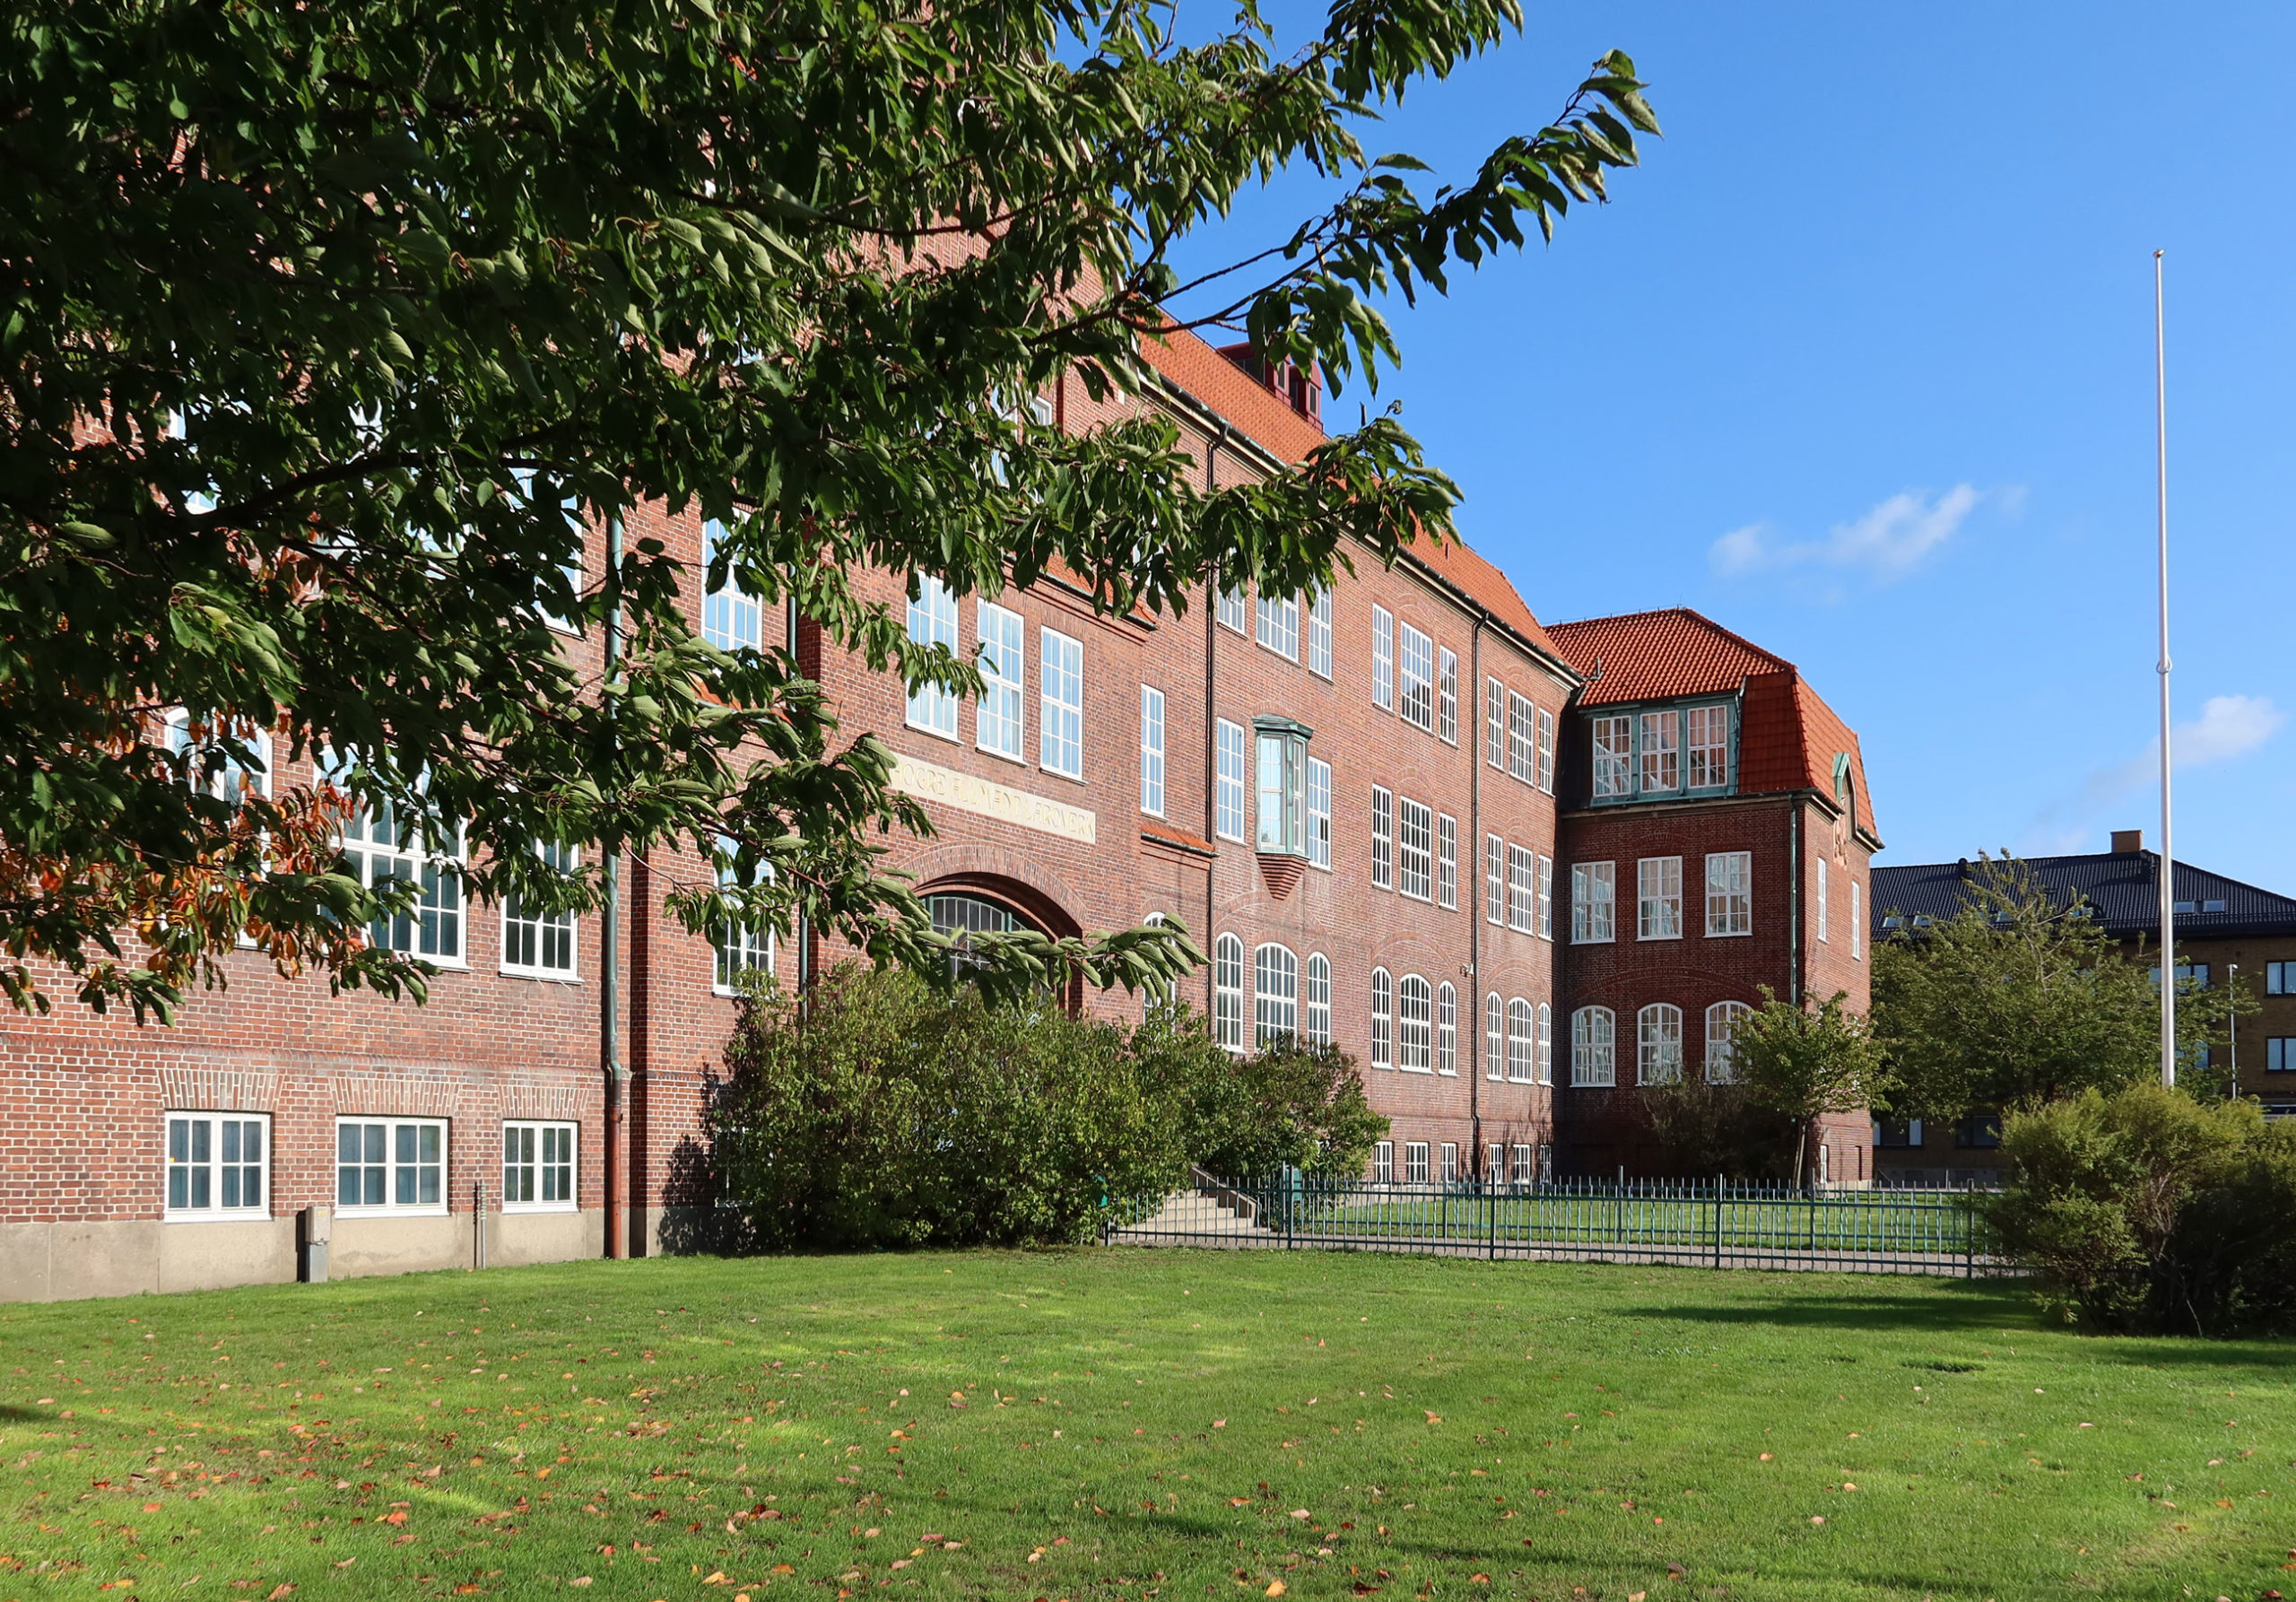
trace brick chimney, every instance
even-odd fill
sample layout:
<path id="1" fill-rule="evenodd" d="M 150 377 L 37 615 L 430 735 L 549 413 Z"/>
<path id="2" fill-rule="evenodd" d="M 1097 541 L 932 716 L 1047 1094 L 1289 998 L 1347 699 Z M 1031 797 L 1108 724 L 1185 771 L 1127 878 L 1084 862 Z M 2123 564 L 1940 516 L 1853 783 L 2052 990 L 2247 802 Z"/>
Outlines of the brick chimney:
<path id="1" fill-rule="evenodd" d="M 2110 838 L 2112 854 L 2136 854 L 2144 850 L 2144 832 L 2142 829 L 2112 831 Z"/>

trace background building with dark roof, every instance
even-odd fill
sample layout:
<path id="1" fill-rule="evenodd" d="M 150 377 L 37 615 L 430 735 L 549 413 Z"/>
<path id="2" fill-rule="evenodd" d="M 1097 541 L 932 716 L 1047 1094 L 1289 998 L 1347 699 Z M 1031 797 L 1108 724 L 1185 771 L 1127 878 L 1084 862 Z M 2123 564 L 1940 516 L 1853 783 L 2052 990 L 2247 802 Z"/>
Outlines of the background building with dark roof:
<path id="1" fill-rule="evenodd" d="M 2221 1063 L 2235 1071 L 2238 1093 L 2260 1098 L 2272 1116 L 2296 1116 L 2296 900 L 2180 860 L 2175 864 L 2175 921 L 2180 970 L 2207 987 L 2237 983 L 2261 1000 L 2261 1011 L 2239 1022 Z M 2157 963 L 2160 935 L 2158 854 L 2144 849 L 2142 830 L 2114 831 L 2109 851 L 2017 859 L 2061 906 L 2079 899 L 2092 907 L 2106 934 Z M 1873 933 L 1875 939 L 1918 936 L 1924 924 L 1950 918 L 1963 909 L 1979 862 L 1966 858 L 1950 862 L 1881 866 L 1874 869 Z M 1951 1132 L 1892 1126 L 1878 1132 L 1884 1144 L 1878 1159 L 1884 1170 L 1991 1167 L 1988 1120 L 1979 1119 Z"/>

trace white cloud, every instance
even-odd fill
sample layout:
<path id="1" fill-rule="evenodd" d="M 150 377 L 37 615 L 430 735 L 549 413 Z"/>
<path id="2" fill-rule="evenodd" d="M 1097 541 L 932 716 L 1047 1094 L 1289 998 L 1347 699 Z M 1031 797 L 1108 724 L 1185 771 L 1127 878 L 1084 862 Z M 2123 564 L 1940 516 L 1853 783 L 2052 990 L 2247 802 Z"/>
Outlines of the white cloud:
<path id="1" fill-rule="evenodd" d="M 1952 537 L 1978 503 L 1998 492 L 1981 492 L 1963 483 L 1933 499 L 1925 492 L 1907 491 L 1883 501 L 1853 522 L 1836 525 L 1823 540 L 1798 543 L 1780 542 L 1768 524 L 1749 525 L 1722 535 L 1710 548 L 1711 565 L 1724 577 L 1736 577 L 1764 570 L 1812 567 L 1864 571 L 1881 583 L 1904 578 L 1932 551 Z"/>
<path id="2" fill-rule="evenodd" d="M 2198 718 L 2176 726 L 2172 732 L 2173 763 L 2179 771 L 2241 757 L 2267 743 L 2289 720 L 2268 697 L 2237 695 L 2211 696 L 2203 705 Z M 2142 755 L 2092 773 L 2075 797 L 2043 810 L 2027 831 L 2026 849 L 2036 854 L 2083 849 L 2067 842 L 2091 839 L 2090 822 L 2135 791 L 2158 783 L 2160 743 L 2155 738 Z"/>

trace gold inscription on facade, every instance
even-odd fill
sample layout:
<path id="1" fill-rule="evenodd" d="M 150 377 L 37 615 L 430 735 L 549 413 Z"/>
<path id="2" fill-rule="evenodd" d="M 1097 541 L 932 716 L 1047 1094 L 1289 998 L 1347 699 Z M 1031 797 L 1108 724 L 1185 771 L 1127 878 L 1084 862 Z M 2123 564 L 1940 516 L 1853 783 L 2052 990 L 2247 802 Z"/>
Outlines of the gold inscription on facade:
<path id="1" fill-rule="evenodd" d="M 1096 814 L 1092 811 L 898 753 L 891 788 L 919 798 L 1089 845 L 1096 842 Z"/>

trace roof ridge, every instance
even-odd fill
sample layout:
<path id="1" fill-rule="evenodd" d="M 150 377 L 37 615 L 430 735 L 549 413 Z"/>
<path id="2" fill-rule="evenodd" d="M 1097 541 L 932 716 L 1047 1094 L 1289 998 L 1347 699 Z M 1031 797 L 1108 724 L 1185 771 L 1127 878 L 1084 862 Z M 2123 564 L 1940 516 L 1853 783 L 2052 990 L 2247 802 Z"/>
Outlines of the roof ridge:
<path id="1" fill-rule="evenodd" d="M 1620 614 L 1613 614 L 1546 625 L 1550 631 L 1561 629 L 1573 629 L 1605 623 L 1631 622 L 1640 619 L 1666 616 L 1679 616 L 1695 621 L 1755 656 L 1775 665 L 1777 670 L 1792 672 L 1800 678 L 1799 666 L 1694 608 L 1684 605 Z"/>

